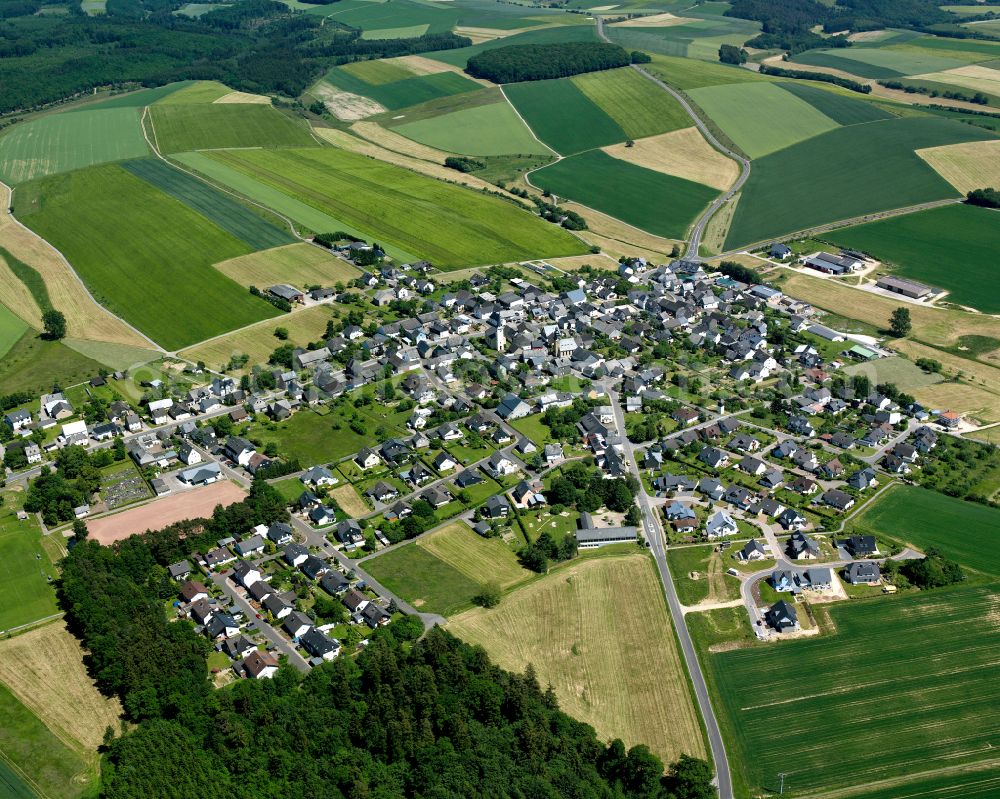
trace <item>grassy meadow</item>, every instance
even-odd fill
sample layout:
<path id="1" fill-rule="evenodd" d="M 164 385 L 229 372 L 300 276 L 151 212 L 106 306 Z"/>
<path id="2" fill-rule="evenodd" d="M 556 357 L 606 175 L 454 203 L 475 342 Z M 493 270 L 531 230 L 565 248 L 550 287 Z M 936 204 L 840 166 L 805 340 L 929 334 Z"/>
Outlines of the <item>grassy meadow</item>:
<path id="1" fill-rule="evenodd" d="M 937 208 L 835 231 L 824 237 L 841 246 L 861 250 L 895 266 L 895 274 L 949 290 L 948 300 L 991 314 L 1000 313 L 1000 291 L 986 290 L 996 279 L 996 254 L 1000 246 L 1000 212 L 962 204 Z"/>
<path id="2" fill-rule="evenodd" d="M 0 139 L 0 179 L 12 185 L 47 175 L 67 171 L 110 161 L 141 157 L 149 153 L 139 123 L 139 111 L 133 108 L 122 107 L 102 110 L 84 110 L 47 115 L 12 127 Z"/>
<path id="3" fill-rule="evenodd" d="M 214 266 L 226 276 L 244 286 L 266 286 L 284 282 L 300 287 L 312 285 L 332 286 L 339 282 L 348 282 L 358 277 L 360 270 L 321 247 L 305 243 L 296 243 L 242 256 L 219 263 Z"/>
<path id="4" fill-rule="evenodd" d="M 469 155 L 548 154 L 549 150 L 533 136 L 508 103 L 502 101 L 459 110 L 435 117 L 407 122 L 391 128 L 396 132 L 417 142 L 449 152 Z"/>
<path id="5" fill-rule="evenodd" d="M 54 587 L 46 580 L 50 575 L 54 580 L 57 575 L 48 551 L 42 544 L 41 528 L 33 515 L 27 521 L 18 521 L 16 513 L 23 505 L 23 492 L 5 491 L 2 495 L 4 503 L 0 510 L 0 594 L 0 631 L 37 621 L 57 612 Z"/>
<path id="6" fill-rule="evenodd" d="M 495 609 L 475 608 L 452 619 L 447 628 L 463 640 L 483 646 L 500 667 L 520 672 L 532 663 L 542 684 L 551 684 L 564 711 L 594 726 L 602 740 L 620 736 L 627 747 L 642 742 L 667 763 L 683 752 L 704 757 L 705 750 L 700 723 L 657 576 L 647 555 L 581 557 L 552 570 L 548 575 L 511 591 Z"/>
<path id="7" fill-rule="evenodd" d="M 449 616 L 470 607 L 473 599 L 482 588 L 482 583 L 477 582 L 416 543 L 409 543 L 364 562 L 361 567 L 390 590 L 403 598 L 419 611 Z"/>
<path id="8" fill-rule="evenodd" d="M 28 324 L 4 305 L 0 305 L 0 357 L 6 354 L 21 338 L 28 330 Z"/>
<path id="9" fill-rule="evenodd" d="M 648 232 L 668 238 L 683 238 L 690 223 L 718 195 L 716 190 L 704 185 L 635 165 L 613 157 L 602 151 L 593 150 L 565 159 L 532 173 L 530 182 L 560 197 L 574 200 Z"/>
<path id="10" fill-rule="evenodd" d="M 251 248 L 182 203 L 116 165 L 106 165 L 42 179 L 22 187 L 15 196 L 15 209 L 20 220 L 56 247 L 67 257 L 98 300 L 168 349 L 175 349 L 278 314 L 277 310 L 210 267 L 214 263 L 248 253 Z"/>
<path id="11" fill-rule="evenodd" d="M 673 97 L 631 68 L 623 68 L 575 75 L 570 81 L 620 126 L 629 139 L 638 139 L 688 127 L 691 123 L 690 117 Z"/>
<path id="12" fill-rule="evenodd" d="M 545 222 L 511 204 L 333 147 L 287 150 L 257 150 L 212 153 L 212 159 L 264 183 L 274 189 L 367 233 L 368 237 L 382 243 L 388 243 L 426 259 L 441 269 L 583 253 L 585 247 L 566 231 Z"/>
<path id="13" fill-rule="evenodd" d="M 916 547 L 923 551 L 933 547 L 965 566 L 1000 578 L 1000 510 L 950 497 L 934 491 L 914 486 L 899 486 L 893 488 L 851 521 L 853 525 Z"/>
<path id="14" fill-rule="evenodd" d="M 51 390 L 52 384 L 71 385 L 90 379 L 105 365 L 103 361 L 99 361 L 61 341 L 51 341 L 42 338 L 37 330 L 29 329 L 0 359 L 0 393 L 27 391 L 37 394 Z"/>
<path id="15" fill-rule="evenodd" d="M 157 146 L 164 154 L 207 149 L 258 147 L 306 146 L 316 143 L 305 124 L 300 124 L 269 106 L 253 104 L 217 104 L 209 103 L 177 104 L 164 103 L 151 106 L 151 115 Z"/>
<path id="16" fill-rule="evenodd" d="M 1000 731 L 1000 699 L 996 691 L 1000 634 L 994 618 L 1000 595 L 995 587 L 972 587 L 911 593 L 891 599 L 853 602 L 828 608 L 835 633 L 789 642 L 702 655 L 715 707 L 730 748 L 730 763 L 739 796 L 777 790 L 776 774 L 785 772 L 785 793 L 794 796 L 818 796 L 823 790 L 846 789 L 842 795 L 868 795 L 863 787 L 894 779 L 918 791 L 937 771 L 974 770 L 979 762 L 994 762 L 991 743 Z"/>

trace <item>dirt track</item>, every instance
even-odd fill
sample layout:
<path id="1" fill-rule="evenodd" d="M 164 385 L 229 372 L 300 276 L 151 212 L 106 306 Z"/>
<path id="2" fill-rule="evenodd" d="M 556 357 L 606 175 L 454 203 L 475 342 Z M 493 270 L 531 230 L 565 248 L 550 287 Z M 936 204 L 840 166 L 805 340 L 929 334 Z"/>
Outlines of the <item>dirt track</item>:
<path id="1" fill-rule="evenodd" d="M 210 516 L 216 505 L 228 506 L 242 500 L 247 494 L 243 489 L 228 481 L 224 481 L 152 501 L 147 504 L 106 517 L 88 522 L 89 538 L 105 545 L 151 529 L 159 529 L 182 520 Z"/>

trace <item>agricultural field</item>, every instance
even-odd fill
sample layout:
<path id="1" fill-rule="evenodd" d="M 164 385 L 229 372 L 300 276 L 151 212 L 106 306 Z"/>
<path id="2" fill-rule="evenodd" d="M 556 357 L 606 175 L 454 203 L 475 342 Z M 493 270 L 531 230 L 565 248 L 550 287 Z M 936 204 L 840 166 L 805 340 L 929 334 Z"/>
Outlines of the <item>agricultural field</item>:
<path id="1" fill-rule="evenodd" d="M 352 265 L 332 255 L 328 250 L 306 243 L 297 243 L 258 252 L 228 260 L 214 265 L 220 272 L 241 285 L 263 287 L 279 283 L 288 283 L 303 288 L 310 285 L 333 286 L 339 282 L 349 282 L 359 276 L 359 270 Z"/>
<path id="2" fill-rule="evenodd" d="M 910 117 L 838 128 L 759 159 L 742 191 L 726 241 L 727 249 L 818 225 L 848 219 L 865 214 L 957 196 L 957 192 L 912 151 L 917 149 L 994 138 L 988 131 L 934 117 Z M 816 192 L 816 186 L 824 186 L 823 192 Z"/>
<path id="3" fill-rule="evenodd" d="M 17 223 L 10 214 L 11 196 L 6 187 L 0 187 L 0 245 L 4 260 L 17 259 L 40 275 L 50 300 L 66 316 L 68 336 L 79 340 L 83 339 L 133 347 L 149 347 L 148 341 L 98 304 L 86 292 L 80 291 L 80 280 L 72 269 L 52 246 L 27 228 Z M 0 297 L 27 316 L 34 302 L 26 303 L 26 286 L 16 281 L 23 289 L 8 285 L 0 289 Z M 28 320 L 41 327 L 40 309 L 38 320 Z"/>
<path id="4" fill-rule="evenodd" d="M 885 493 L 873 504 L 852 520 L 852 526 L 890 537 L 924 551 L 933 546 L 964 566 L 986 573 L 995 578 L 1000 575 L 1000 510 L 950 497 L 931 490 L 914 486 L 897 486 Z"/>
<path id="5" fill-rule="evenodd" d="M 629 49 L 637 49 L 658 54 L 717 62 L 719 49 L 722 44 L 739 46 L 759 33 L 761 26 L 757 22 L 714 15 L 707 18 L 699 18 L 703 8 L 696 7 L 679 12 L 682 16 L 658 15 L 646 17 L 637 17 L 623 23 L 612 24 L 606 30 L 611 40 Z"/>
<path id="6" fill-rule="evenodd" d="M 547 154 L 549 149 L 534 137 L 509 104 L 501 99 L 493 103 L 455 111 L 432 118 L 412 121 L 394 126 L 391 130 L 417 142 L 449 152 L 468 155 Z"/>
<path id="7" fill-rule="evenodd" d="M 19 391 L 27 391 L 38 394 L 50 390 L 53 384 L 70 385 L 87 380 L 96 374 L 105 365 L 72 348 L 62 341 L 51 341 L 42 338 L 37 330 L 29 329 L 8 351 L 0 361 L 0 393 L 4 394 Z"/>
<path id="8" fill-rule="evenodd" d="M 108 165 L 47 178 L 24 186 L 15 196 L 15 210 L 20 220 L 59 249 L 68 258 L 98 300 L 168 349 L 175 349 L 275 315 L 278 311 L 211 268 L 212 264 L 249 252 L 249 247 L 180 202 L 117 166 Z"/>
<path id="9" fill-rule="evenodd" d="M 551 684 L 562 708 L 576 718 L 593 725 L 602 739 L 620 737 L 627 747 L 643 742 L 665 762 L 674 761 L 681 752 L 704 757 L 705 747 L 699 722 L 664 600 L 662 588 L 647 555 L 581 557 L 508 594 L 496 609 L 473 609 L 450 620 L 448 629 L 463 640 L 483 646 L 500 667 L 520 672 L 532 663 L 542 684 Z"/>
<path id="10" fill-rule="evenodd" d="M 897 356 L 885 358 L 880 358 L 870 362 L 850 365 L 844 368 L 844 372 L 849 375 L 859 374 L 868 376 L 874 385 L 889 383 L 896 385 L 901 391 L 910 393 L 914 390 L 939 383 L 943 380 L 942 375 L 923 371 L 911 360 Z M 824 324 L 829 324 L 829 319 L 824 319 Z"/>
<path id="11" fill-rule="evenodd" d="M 60 620 L 0 642 L 0 681 L 61 740 L 96 766 L 98 748 L 108 725 L 117 726 L 122 711 L 118 700 L 104 697 L 88 674 L 83 661 L 84 653 L 79 642 Z"/>
<path id="12" fill-rule="evenodd" d="M 341 509 L 345 513 L 351 518 L 360 518 L 368 514 L 370 510 L 355 488 L 349 485 L 342 485 L 332 489 L 329 494 Z"/>
<path id="13" fill-rule="evenodd" d="M 306 146 L 316 144 L 305 123 L 299 123 L 269 106 L 256 104 L 219 104 L 211 103 L 173 104 L 166 103 L 150 106 L 150 115 L 158 149 L 166 154 L 208 149 L 258 147 Z"/>
<path id="14" fill-rule="evenodd" d="M 212 153 L 212 160 L 251 176 L 276 190 L 367 233 L 368 237 L 407 250 L 443 269 L 583 253 L 584 246 L 570 234 L 507 203 L 348 152 L 326 148 L 275 151 L 263 150 Z"/>
<path id="15" fill-rule="evenodd" d="M 449 616 L 469 608 L 473 599 L 482 589 L 483 584 L 472 579 L 414 542 L 409 543 L 364 561 L 361 567 L 379 582 L 411 604 L 418 612 L 433 613 Z"/>
<path id="16" fill-rule="evenodd" d="M 570 155 L 594 148 L 625 141 L 629 137 L 616 122 L 569 79 L 554 79 L 511 84 L 504 87 L 505 94 L 538 138 L 562 155 Z M 573 124 L 567 124 L 566 120 L 573 120 Z"/>
<path id="17" fill-rule="evenodd" d="M 652 55 L 652 62 L 642 67 L 656 77 L 674 87 L 685 91 L 710 86 L 753 83 L 774 82 L 776 79 L 736 66 L 663 55 Z"/>
<path id="18" fill-rule="evenodd" d="M 653 234 L 670 238 L 681 238 L 695 218 L 718 194 L 713 188 L 649 169 L 611 157 L 607 153 L 595 150 L 564 159 L 531 174 L 532 183 L 562 198 L 569 198 Z"/>
<path id="19" fill-rule="evenodd" d="M 860 124 L 893 118 L 893 114 L 881 107 L 831 90 L 825 90 L 801 81 L 789 81 L 776 84 L 786 91 L 803 100 L 839 125 Z"/>
<path id="20" fill-rule="evenodd" d="M 122 163 L 124 169 L 181 202 L 193 211 L 212 221 L 225 231 L 256 251 L 293 243 L 296 239 L 281 224 L 277 218 L 271 222 L 265 219 L 262 214 L 253 210 L 195 177 L 158 159 L 148 158 Z"/>
<path id="21" fill-rule="evenodd" d="M 27 323 L 4 305 L 0 305 L 0 357 L 6 354 L 21 338 L 29 329 Z"/>
<path id="22" fill-rule="evenodd" d="M 945 206 L 903 216 L 899 216 L 825 234 L 826 238 L 838 245 L 864 251 L 894 266 L 896 274 L 948 290 L 948 300 L 961 305 L 973 307 L 985 313 L 1000 313 L 1000 291 L 988 290 L 996 281 L 996 253 L 1000 246 L 1000 214 L 993 210 L 961 204 Z"/>
<path id="23" fill-rule="evenodd" d="M 91 794 L 90 790 L 97 777 L 96 769 L 54 734 L 4 686 L 0 685 L 0 780 L 5 794 L 13 799 L 35 799 L 40 796 L 56 799 L 74 799 Z"/>
<path id="24" fill-rule="evenodd" d="M 368 61 L 333 68 L 324 78 L 324 82 L 337 89 L 370 98 L 383 107 L 393 111 L 435 99 L 475 91 L 481 88 L 480 84 L 467 77 L 448 71 L 419 76 L 401 65 L 377 61 Z"/>
<path id="25" fill-rule="evenodd" d="M 196 81 L 184 86 L 156 101 L 158 105 L 169 105 L 208 104 L 213 103 L 230 93 L 230 89 L 222 83 L 215 81 Z"/>
<path id="26" fill-rule="evenodd" d="M 9 490 L 2 493 L 4 503 L 0 510 L 0 583 L 3 600 L 0 604 L 0 631 L 37 621 L 57 612 L 54 587 L 48 581 L 48 577 L 55 579 L 57 575 L 52 562 L 52 555 L 42 544 L 41 528 L 34 516 L 25 521 L 18 521 L 16 514 L 23 504 L 21 492 Z"/>
<path id="27" fill-rule="evenodd" d="M 442 529 L 421 537 L 417 542 L 417 546 L 424 549 L 439 559 L 450 565 L 478 584 L 494 582 L 506 590 L 530 578 L 533 574 L 519 564 L 513 550 L 499 538 L 486 539 L 478 535 L 465 522 L 457 521 Z"/>
<path id="28" fill-rule="evenodd" d="M 149 153 L 139 124 L 139 112 L 133 108 L 115 108 L 103 110 L 83 110 L 49 115 L 10 127 L 0 139 L 0 179 L 9 184 L 14 185 L 36 178 L 106 162 L 141 157 Z"/>
<path id="29" fill-rule="evenodd" d="M 638 139 L 681 129 L 690 125 L 690 118 L 677 101 L 669 94 L 631 68 L 621 68 L 577 75 L 571 78 L 572 83 L 620 126 L 629 139 Z"/>
<path id="30" fill-rule="evenodd" d="M 923 159 L 959 192 L 965 194 L 975 189 L 1000 185 L 1000 140 L 986 140 L 918 150 L 916 154 Z"/>
<path id="31" fill-rule="evenodd" d="M 795 63 L 840 69 L 863 78 L 884 79 L 942 71 L 963 66 L 966 62 L 942 55 L 936 55 L 905 47 L 853 47 L 848 49 L 811 50 L 792 57 Z"/>
<path id="32" fill-rule="evenodd" d="M 751 85 L 733 84 L 692 89 L 688 94 L 737 146 L 754 160 L 838 127 L 838 123 L 804 100 L 774 83 L 762 83 Z"/>
<path id="33" fill-rule="evenodd" d="M 1000 730 L 1000 702 L 996 690 L 1000 631 L 993 621 L 1000 595 L 994 586 L 912 593 L 880 602 L 855 602 L 828 608 L 835 632 L 792 642 L 702 655 L 717 711 L 731 750 L 733 776 L 740 795 L 776 789 L 776 774 L 785 772 L 784 792 L 793 796 L 819 796 L 823 790 L 838 790 L 839 796 L 868 796 L 865 787 L 896 779 L 918 789 L 937 774 L 975 768 L 980 763 L 994 763 L 990 745 Z"/>
<path id="34" fill-rule="evenodd" d="M 318 341 L 323 337 L 327 322 L 332 316 L 331 305 L 317 305 L 250 326 L 181 351 L 181 356 L 192 361 L 202 361 L 214 368 L 221 368 L 235 355 L 247 355 L 250 359 L 249 364 L 264 364 L 280 342 L 273 333 L 279 327 L 285 328 L 289 334 L 288 342 L 304 348 L 309 342 Z"/>
<path id="35" fill-rule="evenodd" d="M 576 25 L 564 25 L 523 32 L 508 37 L 483 41 L 468 47 L 434 52 L 426 54 L 429 58 L 463 69 L 470 57 L 480 52 L 502 46 L 526 44 L 543 44 L 576 41 L 597 41 L 595 26 L 586 24 Z M 532 9 L 533 13 L 540 9 Z"/>

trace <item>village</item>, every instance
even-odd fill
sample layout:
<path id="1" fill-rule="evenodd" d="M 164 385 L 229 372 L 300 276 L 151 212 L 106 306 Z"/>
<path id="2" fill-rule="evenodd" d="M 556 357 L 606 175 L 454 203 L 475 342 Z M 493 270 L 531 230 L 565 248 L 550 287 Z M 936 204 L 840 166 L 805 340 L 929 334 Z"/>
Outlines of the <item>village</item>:
<path id="1" fill-rule="evenodd" d="M 892 481 L 908 480 L 960 418 L 946 409 L 926 409 L 891 386 L 878 386 L 864 374 L 864 364 L 891 355 L 875 343 L 826 327 L 812 307 L 764 284 L 744 282 L 687 260 L 656 266 L 638 258 L 622 260 L 617 273 L 588 269 L 566 274 L 542 262 L 473 274 L 458 287 L 431 281 L 429 263 L 365 270 L 350 291 L 273 285 L 269 295 L 291 305 L 338 300 L 358 309 L 324 340 L 240 377 L 188 366 L 176 382 L 168 372 L 144 385 L 141 401 L 127 401 L 114 387 L 131 379 L 124 373 L 95 376 L 87 385 L 49 394 L 5 412 L 7 483 L 30 484 L 54 466 L 59 474 L 68 448 L 100 454 L 117 477 L 80 502 L 38 509 L 50 533 L 72 537 L 83 529 L 105 544 L 240 500 L 255 479 L 275 485 L 288 504 L 290 520 L 246 530 L 168 567 L 178 589 L 173 614 L 190 620 L 216 647 L 211 664 L 221 679 L 271 677 L 284 656 L 301 671 L 366 643 L 369 635 L 399 613 L 418 614 L 427 627 L 445 620 L 414 607 L 367 572 L 371 564 L 404 542 L 458 521 L 485 538 L 557 526 L 570 540 L 560 557 L 622 544 L 648 548 L 666 573 L 665 549 L 710 541 L 724 553 L 758 639 L 807 632 L 795 605 L 805 596 L 844 595 L 842 584 L 892 591 L 879 569 L 885 558 L 920 558 L 914 550 L 893 551 L 870 535 L 838 537 L 846 515 Z M 335 408 L 362 445 L 334 460 L 309 464 L 289 456 L 281 440 L 282 423 Z M 562 507 L 553 486 L 575 464 L 630 487 L 629 512 Z M 363 408 L 379 407 L 364 425 L 350 408 Z M 382 308 L 417 312 L 386 322 Z M 366 244 L 342 252 L 343 258 L 359 258 Z M 263 431 L 278 431 L 264 447 Z"/>

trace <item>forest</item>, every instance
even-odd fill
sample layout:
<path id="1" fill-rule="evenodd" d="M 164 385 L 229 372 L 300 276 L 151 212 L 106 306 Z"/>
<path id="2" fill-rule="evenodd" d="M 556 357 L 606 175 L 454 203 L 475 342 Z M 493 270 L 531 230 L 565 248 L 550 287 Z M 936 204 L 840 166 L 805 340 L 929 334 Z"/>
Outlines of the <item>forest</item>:
<path id="1" fill-rule="evenodd" d="M 417 617 L 405 617 L 376 632 L 368 646 L 355 657 L 344 655 L 303 675 L 284 664 L 273 680 L 242 680 L 220 691 L 210 687 L 206 659 L 210 644 L 186 621 L 168 622 L 165 608 L 178 589 L 165 570 L 166 563 L 234 526 L 276 517 L 269 490 L 257 488 L 237 511 L 127 539 L 108 548 L 85 540 L 74 546 L 64 562 L 59 594 L 70 628 L 89 650 L 88 665 L 103 692 L 121 696 L 130 727 L 105 732 L 101 795 L 107 799 L 174 798 L 341 797 L 518 797 L 628 799 L 708 799 L 714 795 L 710 765 L 684 755 L 664 773 L 663 763 L 641 744 L 627 750 L 621 742 L 601 743 L 592 728 L 560 712 L 551 689 L 543 689 L 530 666 L 522 676 L 495 667 L 481 647 L 468 646 L 437 627 L 422 638 L 423 626 Z"/>
<path id="2" fill-rule="evenodd" d="M 171 13 L 184 4 L 179 0 L 108 0 L 106 15 L 85 16 L 77 3 L 69 2 L 67 14 L 34 14 L 35 3 L 5 4 L 0 37 L 0 113 L 29 110 L 101 87 L 133 88 L 137 85 L 152 87 L 186 79 L 217 80 L 241 91 L 297 96 L 330 66 L 355 60 L 469 46 L 470 40 L 447 32 L 406 39 L 365 40 L 358 29 L 335 23 L 324 25 L 320 17 L 298 12 L 272 0 L 242 0 L 194 19 Z"/>
<path id="3" fill-rule="evenodd" d="M 559 78 L 582 73 L 604 70 L 627 66 L 631 60 L 629 54 L 618 45 L 600 42 L 568 42 L 539 45 L 511 45 L 483 51 L 469 58 L 466 70 L 472 77 L 488 79 L 498 84 Z"/>

